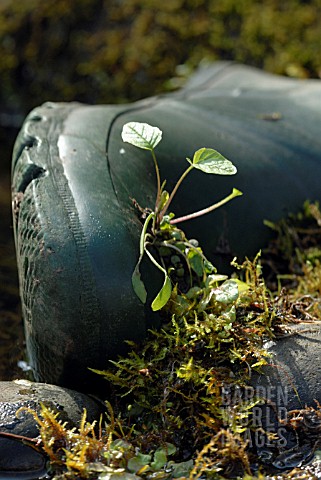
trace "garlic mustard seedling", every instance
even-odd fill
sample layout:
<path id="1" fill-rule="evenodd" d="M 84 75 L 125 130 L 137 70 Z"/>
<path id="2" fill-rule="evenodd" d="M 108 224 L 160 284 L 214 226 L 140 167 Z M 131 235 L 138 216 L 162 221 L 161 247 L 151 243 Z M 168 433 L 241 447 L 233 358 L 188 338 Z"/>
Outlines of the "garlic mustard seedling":
<path id="1" fill-rule="evenodd" d="M 192 271 L 205 281 L 207 275 L 216 270 L 204 256 L 200 248 L 187 240 L 183 232 L 174 226 L 178 223 L 198 217 L 214 210 L 243 193 L 233 187 L 231 194 L 214 204 L 201 210 L 188 214 L 179 218 L 174 218 L 174 213 L 168 213 L 168 209 L 182 182 L 194 168 L 208 174 L 223 175 L 234 175 L 237 171 L 233 163 L 212 148 L 201 148 L 195 152 L 192 160 L 186 159 L 189 164 L 178 180 L 171 193 L 165 190 L 166 181 L 161 182 L 160 173 L 155 153 L 155 149 L 162 139 L 162 130 L 146 123 L 130 122 L 123 126 L 122 135 L 123 141 L 142 149 L 150 150 L 155 169 L 157 186 L 157 191 L 154 210 L 148 215 L 143 226 L 140 241 L 140 252 L 138 261 L 133 273 L 132 282 L 135 293 L 144 304 L 146 302 L 147 294 L 139 269 L 142 259 L 145 253 L 154 264 L 164 275 L 164 282 L 160 291 L 152 303 L 152 307 L 154 311 L 161 309 L 170 298 L 172 290 L 172 284 L 169 274 L 173 267 L 167 268 L 164 261 L 160 264 L 155 258 L 151 251 L 152 247 L 170 249 L 184 257 L 190 277 L 192 276 Z"/>

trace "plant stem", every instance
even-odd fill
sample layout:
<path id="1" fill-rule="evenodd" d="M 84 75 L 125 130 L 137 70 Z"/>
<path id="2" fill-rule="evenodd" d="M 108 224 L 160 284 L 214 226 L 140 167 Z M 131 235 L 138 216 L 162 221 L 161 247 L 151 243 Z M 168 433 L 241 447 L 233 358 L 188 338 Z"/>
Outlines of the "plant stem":
<path id="1" fill-rule="evenodd" d="M 152 149 L 151 152 L 154 163 L 156 173 L 157 181 L 157 193 L 155 205 L 155 211 L 157 211 L 157 206 L 158 206 L 161 194 L 161 186 L 159 168 L 157 162 L 157 160 L 155 154 L 154 149 Z"/>
<path id="2" fill-rule="evenodd" d="M 32 438 L 16 434 L 14 434 L 7 432 L 0 432 L 0 437 L 2 437 L 17 440 L 23 442 L 30 442 L 36 444 L 39 442 L 39 438 Z"/>
<path id="3" fill-rule="evenodd" d="M 194 168 L 193 165 L 190 165 L 181 176 L 177 182 L 172 192 L 171 193 L 169 198 L 159 215 L 159 222 L 160 222 L 167 211 L 179 187 L 184 179 L 190 171 Z"/>
<path id="4" fill-rule="evenodd" d="M 154 265 L 166 275 L 164 276 L 167 276 L 167 272 L 166 271 L 155 259 L 152 255 L 147 249 L 146 247 L 145 250 L 145 251 L 148 256 Z"/>
<path id="5" fill-rule="evenodd" d="M 242 192 L 234 188 L 231 194 L 215 204 L 211 206 L 193 213 L 174 219 L 170 221 L 170 224 L 175 224 L 201 216 L 210 212 L 218 208 L 231 200 L 236 197 L 242 195 Z"/>
<path id="6" fill-rule="evenodd" d="M 153 218 L 155 216 L 154 212 L 151 212 L 146 219 L 144 223 L 140 238 L 140 257 L 142 257 L 144 253 L 145 241 L 148 225 L 152 217 Z"/>

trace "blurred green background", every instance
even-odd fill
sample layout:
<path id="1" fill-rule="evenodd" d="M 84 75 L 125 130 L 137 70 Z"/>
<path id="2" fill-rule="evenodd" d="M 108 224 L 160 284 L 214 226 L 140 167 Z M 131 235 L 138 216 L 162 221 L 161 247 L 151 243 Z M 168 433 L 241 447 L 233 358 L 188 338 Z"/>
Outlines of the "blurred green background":
<path id="1" fill-rule="evenodd" d="M 0 379 L 9 378 L 15 375 L 16 358 L 12 353 L 15 348 L 19 357 L 22 340 L 10 212 L 10 159 L 14 139 L 23 119 L 30 109 L 46 101 L 79 101 L 89 103 L 114 103 L 132 101 L 158 93 L 178 88 L 199 65 L 218 60 L 233 60 L 261 68 L 271 72 L 302 78 L 321 78 L 321 0 L 129 0 L 0 0 L 0 35 L 1 49 L 0 72 L 0 140 L 1 144 L 0 181 L 0 358 L 9 357 L 9 362 L 1 362 Z"/>
<path id="2" fill-rule="evenodd" d="M 64 101 L 76 100 L 93 103 L 111 103 L 133 100 L 163 91 L 176 85 L 176 77 L 183 73 L 192 71 L 201 62 L 222 59 L 230 59 L 262 68 L 275 73 L 301 77 L 319 77 L 321 73 L 321 0 L 262 0 L 48 0 L 27 0 L 20 2 L 13 0 L 0 0 L 0 34 L 2 49 L 0 67 L 1 89 L 1 102 L 16 113 L 23 113 L 45 100 Z"/>

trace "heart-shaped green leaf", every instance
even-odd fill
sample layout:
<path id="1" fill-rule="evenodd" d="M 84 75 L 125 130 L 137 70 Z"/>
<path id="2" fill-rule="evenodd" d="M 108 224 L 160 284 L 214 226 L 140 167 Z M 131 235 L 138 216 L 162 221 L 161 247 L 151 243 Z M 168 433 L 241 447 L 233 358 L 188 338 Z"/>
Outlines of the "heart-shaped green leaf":
<path id="1" fill-rule="evenodd" d="M 123 126 L 122 132 L 121 136 L 123 141 L 131 144 L 139 148 L 149 150 L 153 150 L 162 139 L 162 131 L 158 128 L 150 125 L 146 123 L 134 122 L 129 122 Z"/>
<path id="2" fill-rule="evenodd" d="M 192 469 L 194 464 L 193 459 L 189 460 L 184 462 L 177 463 L 171 462 L 168 463 L 168 468 L 169 466 L 172 470 L 171 475 L 173 479 L 186 478 L 190 478 L 190 473 Z"/>
<path id="3" fill-rule="evenodd" d="M 139 452 L 136 455 L 128 460 L 127 467 L 130 471 L 130 472 L 137 473 L 142 467 L 147 466 L 148 466 L 152 459 L 151 455 L 147 454 L 143 454 Z"/>
<path id="4" fill-rule="evenodd" d="M 160 310 L 168 301 L 171 295 L 172 289 L 171 282 L 169 277 L 166 273 L 165 276 L 165 280 L 162 288 L 152 303 L 152 310 L 155 311 Z"/>
<path id="5" fill-rule="evenodd" d="M 154 460 L 151 464 L 152 469 L 156 471 L 162 469 L 167 462 L 167 458 L 166 451 L 163 449 L 158 449 L 154 454 Z"/>
<path id="6" fill-rule="evenodd" d="M 233 302 L 236 301 L 239 295 L 239 292 L 237 283 L 233 280 L 227 280 L 219 287 L 212 291 L 212 293 L 214 293 L 216 301 L 217 301 L 224 304 L 228 304 Z"/>
<path id="7" fill-rule="evenodd" d="M 222 155 L 214 149 L 206 148 L 201 148 L 195 152 L 192 163 L 194 167 L 206 173 L 222 175 L 234 175 L 237 171 L 236 167 L 234 166 L 232 162 L 228 160 Z"/>

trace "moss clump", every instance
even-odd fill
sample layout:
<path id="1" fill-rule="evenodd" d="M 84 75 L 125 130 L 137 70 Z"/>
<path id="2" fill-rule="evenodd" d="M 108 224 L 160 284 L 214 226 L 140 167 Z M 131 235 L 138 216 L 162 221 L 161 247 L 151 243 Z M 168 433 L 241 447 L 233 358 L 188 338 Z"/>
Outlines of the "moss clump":
<path id="1" fill-rule="evenodd" d="M 319 77 L 321 68 L 319 49 L 321 38 L 320 18 L 321 8 L 319 0 L 298 1 L 292 0 L 260 2 L 252 0 L 173 0 L 166 2 L 159 0 L 127 0 L 123 3 L 116 0 L 31 0 L 22 3 L 11 0 L 0 3 L 0 37 L 2 48 L 2 59 L 0 67 L 2 102 L 10 101 L 10 107 L 18 107 L 24 112 L 46 100 L 59 101 L 79 100 L 91 103 L 123 101 L 145 97 L 181 84 L 182 77 L 205 60 L 231 59 L 265 69 L 272 72 L 299 77 Z"/>
<path id="2" fill-rule="evenodd" d="M 231 294 L 231 282 L 216 288 L 216 299 L 209 300 L 210 289 L 199 289 L 191 295 L 178 294 L 176 288 L 167 307 L 171 314 L 160 331 L 151 331 L 149 339 L 141 345 L 131 344 L 131 350 L 128 356 L 116 362 L 114 371 L 104 371 L 105 377 L 118 387 L 117 393 L 126 399 L 129 416 L 135 423 L 138 431 L 138 417 L 140 426 L 137 441 L 141 443 L 140 447 L 146 449 L 154 435 L 156 442 L 163 441 L 174 442 L 181 454 L 188 451 L 192 454 L 223 427 L 228 412 L 222 408 L 222 389 L 226 383 L 244 385 L 250 373 L 251 368 L 258 368 L 265 364 L 267 355 L 263 347 L 263 342 L 267 335 L 272 335 L 273 328 L 271 321 L 273 305 L 253 288 L 246 289 L 245 293 L 236 299 L 235 291 Z M 249 306 L 253 303 L 258 306 L 256 312 Z M 216 300 L 221 293 L 225 298 Z M 238 407 L 231 405 L 231 411 Z M 233 418 L 232 423 L 238 420 Z"/>
<path id="3" fill-rule="evenodd" d="M 145 469 L 141 464 L 134 473 L 140 478 L 177 478 L 178 472 L 186 472 L 178 478 L 198 478 L 204 474 L 209 478 L 216 478 L 219 473 L 223 474 L 251 472 L 251 455 L 247 448 L 248 441 L 244 437 L 244 432 L 255 428 L 251 426 L 251 409 L 262 400 L 257 398 L 241 401 L 239 395 L 232 393 L 227 401 L 223 400 L 225 388 L 232 392 L 242 390 L 247 384 L 251 369 L 258 369 L 266 363 L 267 354 L 263 347 L 263 341 L 278 328 L 278 318 L 274 311 L 273 301 L 265 289 L 257 257 L 253 262 L 247 261 L 239 268 L 245 271 L 246 283 L 236 279 L 224 281 L 221 285 L 192 288 L 187 294 L 181 294 L 174 288 L 161 331 L 150 331 L 150 337 L 140 345 L 130 344 L 131 348 L 129 355 L 114 363 L 114 368 L 101 373 L 114 387 L 113 404 L 117 420 L 112 412 L 112 422 L 102 440 L 101 449 L 106 458 L 107 438 L 118 437 L 127 445 L 121 467 L 108 464 L 108 468 L 124 468 L 127 474 L 132 474 L 132 466 L 145 459 Z M 157 452 L 164 452 L 169 447 L 174 458 L 171 463 L 167 461 L 156 471 L 154 458 Z M 66 478 L 76 478 L 74 465 L 65 457 Z M 91 461 L 84 455 L 88 467 L 79 478 L 93 478 L 90 465 Z M 106 460 L 102 461 L 100 452 L 95 460 L 106 465 Z M 238 284 L 242 293 L 238 294 L 234 287 Z M 144 456 L 136 459 L 137 451 Z M 40 421 L 41 430 L 47 428 Z"/>

